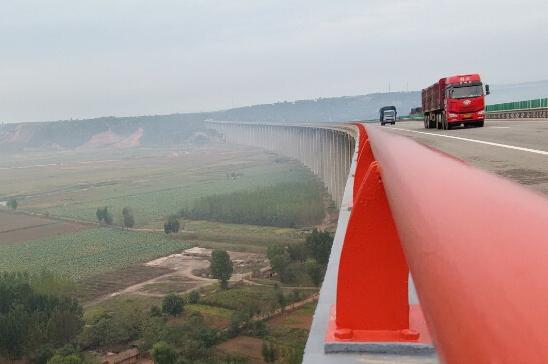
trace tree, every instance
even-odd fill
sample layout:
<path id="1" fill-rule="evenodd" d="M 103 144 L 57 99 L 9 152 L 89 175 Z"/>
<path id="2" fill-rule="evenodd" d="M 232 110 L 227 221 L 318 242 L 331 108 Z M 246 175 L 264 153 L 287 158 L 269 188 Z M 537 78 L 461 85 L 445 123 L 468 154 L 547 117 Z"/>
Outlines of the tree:
<path id="1" fill-rule="evenodd" d="M 113 221 L 113 218 L 111 213 L 105 208 L 106 212 L 105 211 L 104 222 L 108 225 L 112 225 Z"/>
<path id="2" fill-rule="evenodd" d="M 18 203 L 16 199 L 14 198 L 10 198 L 7 202 L 7 206 L 12 209 L 15 210 L 17 209 L 18 205 Z"/>
<path id="3" fill-rule="evenodd" d="M 131 228 L 134 227 L 135 223 L 134 217 L 132 209 L 128 207 L 124 207 L 122 211 L 123 219 L 124 226 L 127 228 Z"/>
<path id="4" fill-rule="evenodd" d="M 173 216 L 169 216 L 168 220 L 164 225 L 164 231 L 166 234 L 175 233 L 179 232 L 180 228 L 180 224 L 176 216 L 172 215 Z"/>
<path id="5" fill-rule="evenodd" d="M 181 313 L 183 312 L 184 303 L 182 298 L 179 296 L 175 294 L 171 293 L 164 297 L 164 299 L 162 303 L 162 310 L 163 312 L 172 316 L 176 316 Z"/>
<path id="6" fill-rule="evenodd" d="M 292 272 L 289 268 L 291 261 L 289 254 L 284 246 L 280 245 L 272 245 L 268 247 L 267 256 L 269 260 L 272 267 L 272 270 L 278 274 L 282 282 L 289 282 L 294 278 Z"/>
<path id="7" fill-rule="evenodd" d="M 222 289 L 228 289 L 228 282 L 233 272 L 233 265 L 229 255 L 227 251 L 221 250 L 215 250 L 212 252 L 211 263 L 211 270 L 213 277 L 219 279 L 220 283 Z"/>
<path id="8" fill-rule="evenodd" d="M 73 341 L 83 327 L 82 306 L 74 299 L 58 293 L 64 290 L 58 284 L 58 280 L 43 273 L 39 275 L 35 275 L 20 273 L 1 273 L 0 278 L 0 355 L 6 358 L 18 359 L 23 355 L 36 358 L 36 362 L 43 364 L 53 355 L 53 349 Z"/>
<path id="9" fill-rule="evenodd" d="M 315 286 L 319 286 L 322 280 L 322 267 L 316 262 L 312 260 L 310 260 L 306 262 L 306 270 L 312 282 Z"/>
<path id="10" fill-rule="evenodd" d="M 107 208 L 97 208 L 96 213 L 97 220 L 100 222 L 102 222 L 104 219 L 105 209 Z"/>
<path id="11" fill-rule="evenodd" d="M 113 221 L 113 218 L 107 207 L 102 207 L 104 208 L 97 208 L 96 213 L 97 220 L 100 222 L 103 222 L 108 225 L 111 225 Z"/>
<path id="12" fill-rule="evenodd" d="M 50 342 L 58 346 L 72 341 L 84 326 L 82 306 L 78 303 L 76 299 L 68 297 L 61 297 L 59 300 L 58 307 L 51 314 L 47 326 L 48 335 L 50 339 Z"/>
<path id="13" fill-rule="evenodd" d="M 289 255 L 291 260 L 293 261 L 304 262 L 306 259 L 306 248 L 304 244 L 305 243 L 296 243 L 288 246 L 287 249 Z"/>
<path id="14" fill-rule="evenodd" d="M 150 354 L 156 364 L 175 364 L 177 360 L 178 354 L 170 345 L 163 341 L 158 341 L 153 347 L 150 352 Z"/>
<path id="15" fill-rule="evenodd" d="M 333 241 L 333 236 L 331 233 L 314 229 L 312 233 L 306 238 L 305 245 L 308 251 L 308 255 L 312 257 L 322 266 L 326 266 L 329 260 L 329 257 L 331 253 L 331 249 Z"/>

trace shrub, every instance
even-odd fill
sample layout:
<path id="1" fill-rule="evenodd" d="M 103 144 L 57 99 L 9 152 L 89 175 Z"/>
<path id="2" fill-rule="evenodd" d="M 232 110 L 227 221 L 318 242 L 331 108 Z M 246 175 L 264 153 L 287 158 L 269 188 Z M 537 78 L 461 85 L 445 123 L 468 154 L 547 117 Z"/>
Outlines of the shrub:
<path id="1" fill-rule="evenodd" d="M 167 221 L 164 225 L 164 231 L 166 234 L 175 233 L 179 232 L 180 228 L 180 223 L 177 218 L 176 216 L 170 216 Z"/>
<path id="2" fill-rule="evenodd" d="M 183 299 L 179 296 L 175 294 L 172 293 L 164 297 L 164 299 L 162 303 L 162 310 L 163 312 L 172 316 L 176 316 L 183 312 L 183 308 L 184 304 Z"/>
<path id="3" fill-rule="evenodd" d="M 200 300 L 200 295 L 198 291 L 196 290 L 190 292 L 187 298 L 187 302 L 190 304 L 198 304 Z"/>
<path id="4" fill-rule="evenodd" d="M 156 364 L 175 364 L 179 355 L 177 353 L 170 345 L 163 341 L 158 341 L 153 347 L 150 352 L 150 354 Z"/>

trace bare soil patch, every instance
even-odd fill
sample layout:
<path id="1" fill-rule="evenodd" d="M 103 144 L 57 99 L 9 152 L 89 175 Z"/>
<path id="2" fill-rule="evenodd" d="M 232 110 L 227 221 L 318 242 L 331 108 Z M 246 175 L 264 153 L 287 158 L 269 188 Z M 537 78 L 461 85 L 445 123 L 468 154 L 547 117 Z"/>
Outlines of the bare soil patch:
<path id="1" fill-rule="evenodd" d="M 12 212 L 5 210 L 4 211 L 0 210 L 0 233 L 36 226 L 40 226 L 48 224 L 55 223 L 55 221 L 45 218 L 31 216 L 15 212 Z"/>
<path id="2" fill-rule="evenodd" d="M 65 222 L 57 220 L 4 211 L 0 211 L 0 244 L 18 243 L 31 240 L 35 240 L 50 237 L 61 234 L 78 231 L 90 227 L 85 225 L 76 223 Z"/>
<path id="3" fill-rule="evenodd" d="M 92 301 L 100 297 L 111 294 L 132 285 L 174 272 L 172 268 L 146 266 L 145 264 L 140 263 L 128 267 L 96 275 L 86 279 L 81 282 L 81 290 L 80 297 L 85 302 Z"/>
<path id="4" fill-rule="evenodd" d="M 191 248 L 180 253 L 176 253 L 147 262 L 138 264 L 122 270 L 115 271 L 92 277 L 85 282 L 85 289 L 82 295 L 84 301 L 92 305 L 116 296 L 127 294 L 133 294 L 150 297 L 162 297 L 169 293 L 184 294 L 196 289 L 214 284 L 218 281 L 208 276 L 211 249 Z M 235 272 L 231 278 L 232 282 L 241 281 L 250 276 L 255 268 L 266 262 L 264 255 L 251 253 L 229 252 L 235 267 Z"/>
<path id="5" fill-rule="evenodd" d="M 217 349 L 225 353 L 230 354 L 237 354 L 245 356 L 249 358 L 249 363 L 254 363 L 260 364 L 265 363 L 262 357 L 262 340 L 257 338 L 246 336 L 238 336 L 223 343 L 217 346 Z"/>

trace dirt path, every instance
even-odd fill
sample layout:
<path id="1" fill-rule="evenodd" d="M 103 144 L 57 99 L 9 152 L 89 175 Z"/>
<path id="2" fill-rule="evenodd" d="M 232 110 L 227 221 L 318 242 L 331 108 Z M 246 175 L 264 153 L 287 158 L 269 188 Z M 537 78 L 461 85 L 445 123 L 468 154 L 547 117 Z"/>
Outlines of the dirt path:
<path id="1" fill-rule="evenodd" d="M 142 296 L 155 297 L 162 297 L 166 294 L 157 293 L 153 293 L 142 291 L 145 286 L 152 284 L 164 282 L 169 278 L 175 277 L 182 280 L 189 280 L 195 282 L 195 284 L 192 288 L 178 293 L 185 294 L 193 290 L 216 283 L 216 279 L 205 278 L 197 276 L 192 273 L 195 270 L 208 268 L 210 264 L 208 260 L 188 256 L 183 256 L 179 261 L 174 264 L 166 264 L 170 268 L 175 269 L 175 271 L 129 286 L 121 290 L 105 295 L 86 303 L 84 306 L 87 307 L 95 305 L 117 296 L 128 294 L 137 294 Z M 165 257 L 146 263 L 152 265 L 161 265 L 154 263 L 167 257 Z"/>

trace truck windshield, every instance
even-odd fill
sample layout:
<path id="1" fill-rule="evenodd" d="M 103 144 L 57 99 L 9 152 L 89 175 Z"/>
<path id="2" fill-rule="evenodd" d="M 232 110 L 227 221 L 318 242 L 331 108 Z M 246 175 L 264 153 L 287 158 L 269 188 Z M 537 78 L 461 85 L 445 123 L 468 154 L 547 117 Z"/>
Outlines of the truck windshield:
<path id="1" fill-rule="evenodd" d="M 483 95 L 483 89 L 481 85 L 472 85 L 474 86 L 455 87 L 450 89 L 449 92 L 449 97 L 452 98 L 456 99 L 465 98 L 478 97 Z"/>
<path id="2" fill-rule="evenodd" d="M 394 116 L 395 112 L 392 110 L 388 110 L 390 111 L 385 111 L 384 114 L 386 116 Z"/>

